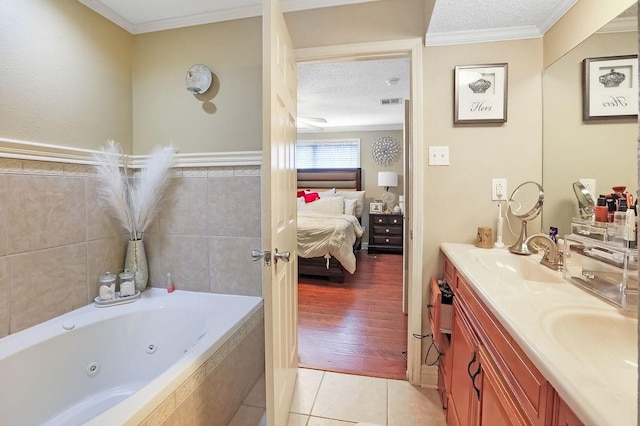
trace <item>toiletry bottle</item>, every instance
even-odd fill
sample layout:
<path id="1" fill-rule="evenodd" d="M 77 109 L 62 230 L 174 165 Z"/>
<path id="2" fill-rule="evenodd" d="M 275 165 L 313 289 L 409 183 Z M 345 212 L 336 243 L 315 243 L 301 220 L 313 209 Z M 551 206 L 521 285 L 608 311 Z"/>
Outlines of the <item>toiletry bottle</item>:
<path id="1" fill-rule="evenodd" d="M 606 196 L 600 194 L 597 200 L 597 204 L 595 207 L 595 221 L 600 222 L 607 222 L 608 212 Z"/>
<path id="2" fill-rule="evenodd" d="M 615 233 L 615 237 L 619 239 L 623 239 L 625 227 L 627 206 L 626 205 L 626 199 L 620 198 L 618 201 L 618 207 L 617 211 L 615 211 L 614 215 Z"/>
<path id="3" fill-rule="evenodd" d="M 172 293 L 175 289 L 175 287 L 172 278 L 171 273 L 167 273 L 166 276 L 166 288 L 168 293 Z"/>
<path id="4" fill-rule="evenodd" d="M 614 222 L 614 215 L 616 210 L 616 206 L 615 201 L 616 200 L 608 198 L 606 201 L 608 210 L 607 215 L 607 222 L 612 223 Z"/>
<path id="5" fill-rule="evenodd" d="M 626 242 L 627 248 L 635 248 L 636 240 L 636 219 L 634 209 L 630 208 L 625 211 L 625 222 L 624 226 L 623 237 Z"/>

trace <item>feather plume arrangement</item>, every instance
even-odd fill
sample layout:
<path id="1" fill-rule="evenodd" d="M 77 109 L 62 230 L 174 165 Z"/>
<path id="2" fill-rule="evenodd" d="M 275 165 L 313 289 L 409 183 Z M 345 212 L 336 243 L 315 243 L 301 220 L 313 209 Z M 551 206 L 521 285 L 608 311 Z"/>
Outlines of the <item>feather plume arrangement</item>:
<path id="1" fill-rule="evenodd" d="M 133 180 L 133 185 L 128 176 L 127 156 L 123 154 L 120 144 L 110 140 L 105 148 L 93 155 L 96 165 L 97 178 L 99 187 L 98 194 L 102 203 L 115 218 L 119 220 L 130 235 L 131 240 L 140 239 L 158 213 L 160 205 L 170 181 L 169 169 L 173 166 L 175 149 L 171 145 L 166 147 L 156 147 L 148 158 L 145 166 Z"/>

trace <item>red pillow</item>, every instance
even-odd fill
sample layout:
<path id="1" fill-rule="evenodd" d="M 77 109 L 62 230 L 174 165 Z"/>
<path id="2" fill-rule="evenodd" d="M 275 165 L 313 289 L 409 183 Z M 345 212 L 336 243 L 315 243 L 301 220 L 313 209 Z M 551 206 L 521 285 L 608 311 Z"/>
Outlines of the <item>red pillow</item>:
<path id="1" fill-rule="evenodd" d="M 309 203 L 319 199 L 321 198 L 317 192 L 312 192 L 310 193 L 305 193 L 304 196 L 305 203 Z"/>
<path id="2" fill-rule="evenodd" d="M 298 191 L 297 192 L 297 198 L 302 197 L 305 195 L 305 191 L 304 190 L 300 190 Z"/>

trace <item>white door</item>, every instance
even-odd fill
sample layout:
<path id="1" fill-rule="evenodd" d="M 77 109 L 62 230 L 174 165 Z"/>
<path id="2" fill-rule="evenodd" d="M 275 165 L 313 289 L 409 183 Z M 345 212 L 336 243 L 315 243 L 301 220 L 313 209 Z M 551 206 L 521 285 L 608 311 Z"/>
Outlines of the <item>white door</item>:
<path id="1" fill-rule="evenodd" d="M 298 353 L 297 338 L 297 277 L 296 196 L 295 144 L 297 136 L 296 127 L 296 91 L 297 87 L 296 60 L 293 48 L 278 0 L 265 0 L 263 12 L 263 152 L 262 193 L 263 211 L 262 234 L 264 249 L 272 252 L 272 263 L 263 270 L 263 292 L 265 311 L 266 376 L 267 420 L 269 426 L 286 425 L 297 372 Z M 290 252 L 288 261 L 280 254 Z"/>

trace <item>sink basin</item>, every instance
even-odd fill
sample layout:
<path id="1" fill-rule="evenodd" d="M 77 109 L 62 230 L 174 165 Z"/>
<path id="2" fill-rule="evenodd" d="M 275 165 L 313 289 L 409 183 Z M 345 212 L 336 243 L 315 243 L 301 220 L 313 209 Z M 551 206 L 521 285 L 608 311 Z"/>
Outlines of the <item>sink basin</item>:
<path id="1" fill-rule="evenodd" d="M 543 329 L 554 342 L 556 346 L 562 350 L 572 358 L 579 359 L 592 367 L 588 374 L 597 374 L 602 371 L 602 366 L 607 366 L 607 382 L 614 381 L 631 390 L 636 384 L 638 364 L 637 335 L 637 317 L 625 314 L 620 311 L 579 307 L 563 307 L 550 310 L 543 314 L 541 318 Z"/>
<path id="2" fill-rule="evenodd" d="M 519 280 L 548 283 L 565 283 L 560 274 L 540 264 L 538 257 L 522 256 L 503 251 L 485 251 L 478 249 L 472 255 L 474 260 L 488 270 L 500 274 L 502 279 Z"/>

